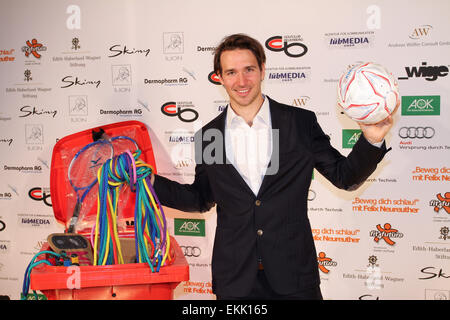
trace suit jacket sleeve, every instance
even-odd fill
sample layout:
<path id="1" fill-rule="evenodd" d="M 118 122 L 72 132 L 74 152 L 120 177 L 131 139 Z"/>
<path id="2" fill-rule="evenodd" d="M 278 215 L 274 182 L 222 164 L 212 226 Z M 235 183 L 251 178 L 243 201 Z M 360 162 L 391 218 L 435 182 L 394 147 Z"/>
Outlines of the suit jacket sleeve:
<path id="1" fill-rule="evenodd" d="M 205 168 L 204 164 L 197 164 L 195 170 L 195 181 L 191 184 L 181 184 L 158 175 L 155 175 L 154 188 L 159 200 L 162 205 L 187 212 L 205 212 L 211 209 L 215 205 L 212 195 L 208 177 Z"/>
<path id="2" fill-rule="evenodd" d="M 316 169 L 338 188 L 349 190 L 353 190 L 360 186 L 373 172 L 376 168 L 378 164 L 389 150 L 386 150 L 385 143 L 379 148 L 369 143 L 362 134 L 347 157 L 343 156 L 334 148 L 330 145 L 329 137 L 325 135 L 317 121 L 316 117 L 314 114 L 311 128 L 312 148 L 315 160 L 315 165 Z"/>

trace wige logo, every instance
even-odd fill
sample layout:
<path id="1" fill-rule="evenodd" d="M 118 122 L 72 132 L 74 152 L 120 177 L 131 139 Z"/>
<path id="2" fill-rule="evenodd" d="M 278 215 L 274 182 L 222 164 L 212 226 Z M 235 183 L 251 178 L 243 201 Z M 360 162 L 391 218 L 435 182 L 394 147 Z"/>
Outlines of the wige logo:
<path id="1" fill-rule="evenodd" d="M 383 227 L 379 224 L 376 226 L 376 230 L 374 230 L 370 231 L 370 237 L 373 237 L 375 242 L 379 243 L 379 242 L 383 241 L 387 244 L 391 246 L 395 245 L 396 242 L 392 240 L 394 239 L 403 238 L 403 233 L 400 233 L 397 229 L 393 229 L 391 225 L 389 223 L 385 223 Z"/>
<path id="2" fill-rule="evenodd" d="M 447 66 L 441 65 L 443 66 L 428 66 L 426 62 L 422 62 L 420 67 L 415 66 L 409 67 L 405 67 L 405 69 L 407 76 L 402 77 L 398 77 L 399 80 L 407 80 L 413 77 L 420 78 L 424 78 L 428 81 L 434 81 L 440 77 L 444 77 L 448 75 L 449 70 Z"/>

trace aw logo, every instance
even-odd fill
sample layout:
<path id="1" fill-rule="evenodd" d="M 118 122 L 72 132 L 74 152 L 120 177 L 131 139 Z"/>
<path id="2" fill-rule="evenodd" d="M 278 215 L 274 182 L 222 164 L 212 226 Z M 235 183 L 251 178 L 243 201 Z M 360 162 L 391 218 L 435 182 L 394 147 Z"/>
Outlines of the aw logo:
<path id="1" fill-rule="evenodd" d="M 292 35 L 290 36 L 274 36 L 267 39 L 265 43 L 265 46 L 268 50 L 276 52 L 283 52 L 289 57 L 294 58 L 298 58 L 303 56 L 307 53 L 308 49 L 306 45 L 298 41 L 303 41 L 302 37 L 298 35 Z"/>
<path id="2" fill-rule="evenodd" d="M 428 81 L 436 81 L 439 77 L 443 77 L 447 76 L 449 71 L 448 67 L 443 65 L 439 66 L 428 66 L 426 62 L 422 62 L 420 67 L 415 66 L 409 67 L 404 67 L 407 75 L 406 77 L 398 77 L 399 80 L 407 80 L 414 77 L 417 78 L 424 78 Z"/>
<path id="3" fill-rule="evenodd" d="M 430 201 L 429 205 L 433 208 L 435 212 L 439 213 L 442 208 L 447 214 L 450 214 L 450 192 L 446 192 L 443 197 L 440 193 L 436 195 L 437 199 L 430 200 Z"/>
<path id="4" fill-rule="evenodd" d="M 415 28 L 409 36 L 410 39 L 417 40 L 429 35 L 429 34 L 433 27 L 430 25 L 422 25 L 416 28 Z"/>
<path id="5" fill-rule="evenodd" d="M 436 95 L 432 96 L 402 96 L 401 109 L 401 115 L 407 116 L 420 115 L 420 116 L 427 115 L 440 115 L 440 96 Z"/>
<path id="6" fill-rule="evenodd" d="M 191 236 L 197 236 L 204 237 L 205 235 L 205 220 L 201 219 L 179 219 L 175 218 L 174 221 L 174 234 L 176 235 Z"/>
<path id="7" fill-rule="evenodd" d="M 332 258 L 327 257 L 325 253 L 324 252 L 320 252 L 318 256 L 318 264 L 319 270 L 326 274 L 327 274 L 331 271 L 327 268 L 337 266 L 337 262 L 333 261 Z"/>
<path id="8" fill-rule="evenodd" d="M 395 245 L 396 242 L 392 240 L 394 239 L 403 238 L 404 235 L 397 230 L 392 228 L 391 224 L 387 223 L 386 222 L 382 228 L 380 224 L 376 225 L 376 230 L 374 230 L 370 231 L 370 237 L 373 237 L 375 242 L 378 243 L 382 241 L 391 246 Z"/>
<path id="9" fill-rule="evenodd" d="M 342 148 L 353 148 L 353 147 L 359 139 L 362 132 L 360 129 L 343 129 L 342 134 Z"/>
<path id="10" fill-rule="evenodd" d="M 35 39 L 32 39 L 31 42 L 28 40 L 26 42 L 26 46 L 23 46 L 22 48 L 22 52 L 24 52 L 26 57 L 28 57 L 31 55 L 30 54 L 36 58 L 39 59 L 41 58 L 41 54 L 39 52 L 48 50 L 47 49 L 47 47 L 40 43 Z"/>

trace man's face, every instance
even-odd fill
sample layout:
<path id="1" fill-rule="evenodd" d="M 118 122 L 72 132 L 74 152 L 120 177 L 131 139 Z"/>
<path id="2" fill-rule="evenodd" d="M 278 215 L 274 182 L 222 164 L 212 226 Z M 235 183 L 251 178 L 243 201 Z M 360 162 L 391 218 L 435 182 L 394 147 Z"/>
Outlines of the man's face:
<path id="1" fill-rule="evenodd" d="M 258 103 L 257 107 L 259 107 L 262 102 L 261 82 L 264 78 L 265 72 L 265 65 L 263 64 L 260 69 L 256 58 L 250 50 L 244 49 L 238 49 L 236 50 L 224 51 L 221 55 L 221 60 L 222 74 L 218 76 L 222 84 L 225 88 L 229 96 L 231 105 L 235 108 L 240 108 L 255 105 L 253 104 Z"/>

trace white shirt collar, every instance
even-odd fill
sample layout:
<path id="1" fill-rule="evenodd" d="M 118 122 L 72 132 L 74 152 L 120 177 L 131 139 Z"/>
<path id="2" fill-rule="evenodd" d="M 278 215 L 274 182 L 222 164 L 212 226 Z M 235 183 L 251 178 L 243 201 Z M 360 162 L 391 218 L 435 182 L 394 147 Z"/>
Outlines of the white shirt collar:
<path id="1" fill-rule="evenodd" d="M 263 103 L 261 107 L 253 120 L 253 122 L 254 126 L 258 122 L 267 126 L 271 126 L 271 118 L 270 113 L 269 102 L 266 96 L 264 95 L 263 94 L 263 99 L 264 99 Z M 240 116 L 236 114 L 234 110 L 232 109 L 230 104 L 228 104 L 226 123 L 226 128 L 232 128 L 233 123 L 235 125 L 240 122 L 245 123 L 244 119 Z"/>

